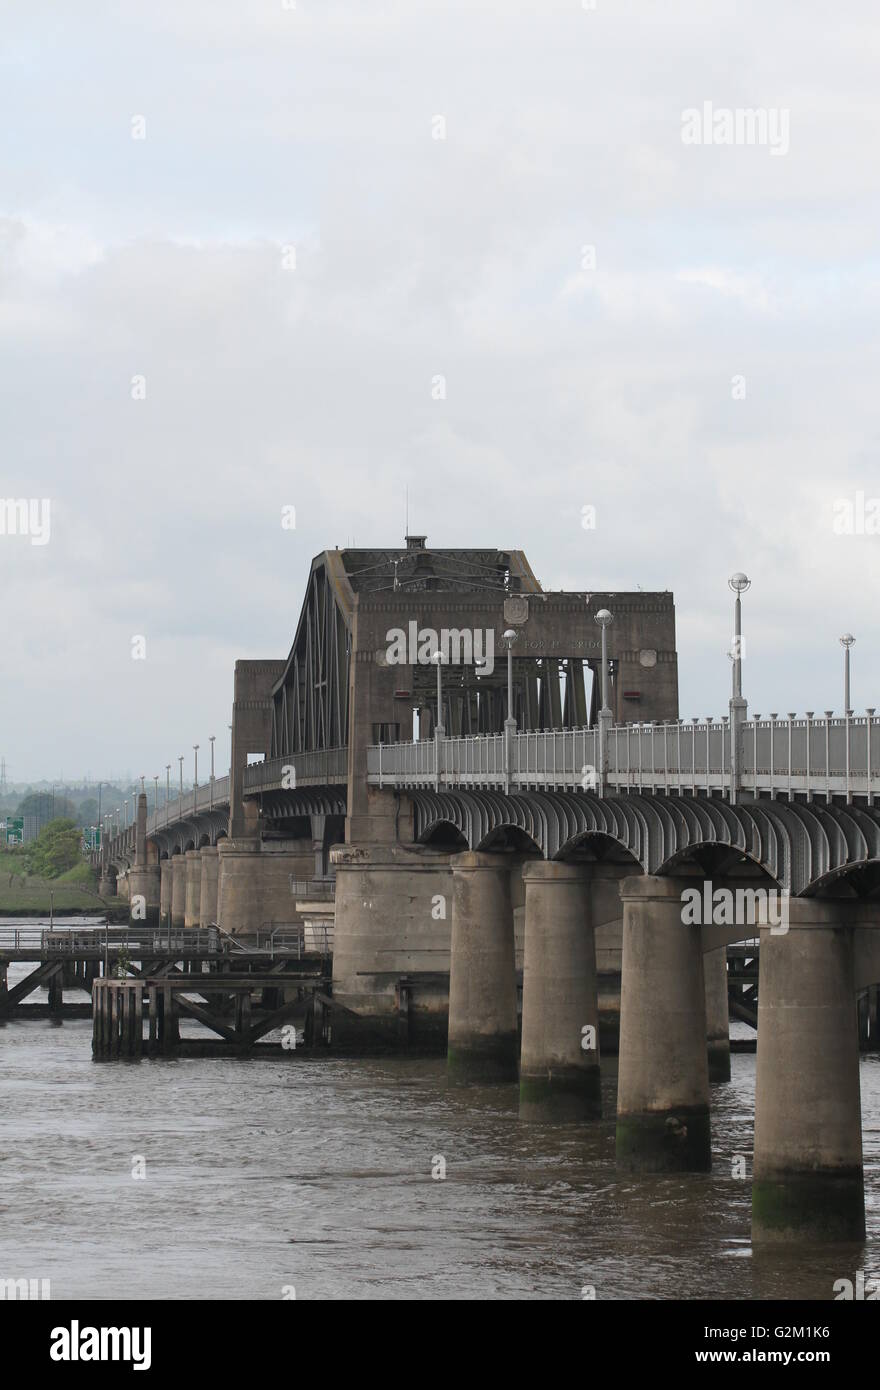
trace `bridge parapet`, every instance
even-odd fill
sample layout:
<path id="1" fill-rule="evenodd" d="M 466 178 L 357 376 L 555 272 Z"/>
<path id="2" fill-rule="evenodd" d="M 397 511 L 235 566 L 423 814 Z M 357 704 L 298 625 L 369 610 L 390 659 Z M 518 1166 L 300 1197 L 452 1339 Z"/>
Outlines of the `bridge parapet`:
<path id="1" fill-rule="evenodd" d="M 146 832 L 148 836 L 157 833 L 178 822 L 209 811 L 222 809 L 228 806 L 229 796 L 229 777 L 225 776 L 202 785 L 178 798 L 171 800 L 147 817 Z"/>
<path id="2" fill-rule="evenodd" d="M 591 728 L 514 733 L 508 749 L 503 734 L 369 746 L 367 757 L 367 781 L 374 786 L 445 789 L 473 787 L 552 791 L 586 791 L 610 795 L 628 791 L 704 795 L 731 791 L 731 732 L 729 720 L 612 725 L 607 732 L 605 767 L 601 766 L 599 730 Z M 743 722 L 738 792 L 750 796 L 865 799 L 872 806 L 880 784 L 880 741 L 873 709 L 864 716 L 757 718 Z"/>
<path id="3" fill-rule="evenodd" d="M 249 765 L 244 773 L 243 788 L 245 797 L 260 792 L 323 785 L 341 785 L 347 781 L 348 769 L 348 749 L 346 745 L 332 748 L 295 753 Z M 290 769 L 294 772 L 291 778 Z"/>

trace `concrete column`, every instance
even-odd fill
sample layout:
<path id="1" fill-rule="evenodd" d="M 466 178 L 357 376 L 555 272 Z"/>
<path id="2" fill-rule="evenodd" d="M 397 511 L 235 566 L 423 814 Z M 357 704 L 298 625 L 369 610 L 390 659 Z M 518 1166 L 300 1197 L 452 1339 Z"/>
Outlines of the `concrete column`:
<path id="1" fill-rule="evenodd" d="M 554 861 L 529 862 L 522 873 L 525 886 L 525 931 L 520 1078 L 520 1118 L 572 1121 L 601 1116 L 597 980 L 594 936 L 590 913 L 590 867 Z"/>
<path id="2" fill-rule="evenodd" d="M 324 842 L 326 822 L 326 815 L 312 815 L 310 819 L 311 823 L 312 847 L 314 862 L 313 874 L 309 876 L 319 879 L 324 878 Z"/>
<path id="3" fill-rule="evenodd" d="M 853 953 L 853 926 L 846 923 L 858 904 L 791 897 L 788 928 L 761 928 L 760 937 L 757 1070 L 752 1217 L 752 1237 L 754 1242 L 863 1241 L 865 1234 L 858 1044 Z"/>
<path id="4" fill-rule="evenodd" d="M 171 922 L 173 927 L 183 927 L 185 923 L 186 873 L 186 859 L 183 853 L 173 855 L 172 862 L 172 885 Z"/>
<path id="5" fill-rule="evenodd" d="M 616 1147 L 619 1165 L 643 1171 L 708 1171 L 711 1165 L 708 1069 L 701 927 L 682 924 L 682 891 L 694 881 L 647 876 L 624 878 L 620 889 L 623 908 L 622 977 Z"/>
<path id="6" fill-rule="evenodd" d="M 146 864 L 134 865 L 130 871 L 130 920 L 132 925 L 155 926 L 159 925 L 161 888 L 160 881 L 160 864 Z"/>
<path id="7" fill-rule="evenodd" d="M 136 811 L 135 840 L 135 864 L 141 867 L 147 863 L 147 847 L 146 832 L 147 810 L 147 796 L 143 792 L 138 795 Z"/>
<path id="8" fill-rule="evenodd" d="M 127 868 L 124 872 L 117 877 L 116 890 L 118 896 L 127 902 L 130 898 L 130 880 L 129 876 L 130 870 Z"/>
<path id="9" fill-rule="evenodd" d="M 301 920 L 295 910 L 295 900 L 291 890 L 291 880 L 311 878 L 313 863 L 311 839 L 261 843 L 258 837 L 247 838 L 222 840 L 218 846 L 219 854 L 217 922 L 223 930 L 235 935 L 252 936 L 259 932 L 269 933 L 275 927 L 295 927 Z"/>
<path id="10" fill-rule="evenodd" d="M 163 923 L 167 923 L 171 915 L 172 899 L 173 860 L 169 858 L 160 861 L 160 918 Z"/>
<path id="11" fill-rule="evenodd" d="M 421 845 L 334 845 L 330 856 L 336 872 L 333 960 L 333 998 L 342 1006 L 331 1011 L 332 1044 L 365 1052 L 400 1047 L 406 1033 L 409 1043 L 435 1052 L 446 1051 L 449 995 L 446 973 L 449 969 L 452 904 L 452 878 L 449 853 Z M 413 980 L 404 1020 L 400 981 Z"/>
<path id="12" fill-rule="evenodd" d="M 619 1048 L 620 1004 L 622 947 L 622 920 L 623 908 L 620 896 L 620 882 L 636 870 L 632 861 L 628 864 L 605 860 L 590 866 L 590 906 L 595 942 L 599 1005 L 600 1051 L 602 1056 L 617 1055 Z"/>
<path id="13" fill-rule="evenodd" d="M 513 917 L 510 883 L 510 864 L 508 856 L 469 852 L 454 856 L 450 861 L 453 879 L 449 1009 L 448 1074 L 451 1081 L 517 1081 L 518 1030 Z"/>
<path id="14" fill-rule="evenodd" d="M 116 877 L 109 872 L 105 872 L 101 877 L 99 881 L 99 895 L 103 898 L 111 898 L 116 896 Z"/>
<path id="15" fill-rule="evenodd" d="M 187 851 L 185 855 L 186 867 L 184 914 L 184 924 L 186 928 L 198 927 L 200 923 L 201 854 L 199 850 L 195 849 Z"/>
<path id="16" fill-rule="evenodd" d="M 710 1082 L 728 1082 L 731 1076 L 730 1057 L 727 960 L 726 946 L 704 953 L 703 962 L 705 988 L 707 1055 Z"/>
<path id="17" fill-rule="evenodd" d="M 219 865 L 217 846 L 205 846 L 201 849 L 200 918 L 201 925 L 208 926 L 217 922 Z"/>

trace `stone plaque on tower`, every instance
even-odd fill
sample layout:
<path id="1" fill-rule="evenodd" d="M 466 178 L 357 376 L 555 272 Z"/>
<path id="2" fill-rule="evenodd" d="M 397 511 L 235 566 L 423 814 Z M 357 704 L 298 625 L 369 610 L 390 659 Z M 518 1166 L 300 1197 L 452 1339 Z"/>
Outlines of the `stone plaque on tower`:
<path id="1" fill-rule="evenodd" d="M 528 621 L 529 615 L 529 609 L 528 598 L 524 596 L 510 596 L 505 599 L 503 609 L 505 622 L 515 626 L 522 625 Z"/>

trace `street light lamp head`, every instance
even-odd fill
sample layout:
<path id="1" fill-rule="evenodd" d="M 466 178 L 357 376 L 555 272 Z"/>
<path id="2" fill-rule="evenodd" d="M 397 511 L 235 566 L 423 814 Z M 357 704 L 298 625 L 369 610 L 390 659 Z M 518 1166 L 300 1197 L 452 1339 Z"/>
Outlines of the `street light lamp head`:
<path id="1" fill-rule="evenodd" d="M 431 661 L 436 665 L 441 665 L 444 661 L 444 655 L 442 650 L 436 650 L 431 657 Z"/>
<path id="2" fill-rule="evenodd" d="M 745 592 L 751 587 L 751 581 L 743 572 L 739 571 L 734 573 L 728 580 L 728 586 L 734 592 L 740 594 Z"/>
<path id="3" fill-rule="evenodd" d="M 844 633 L 839 639 L 840 643 L 846 648 L 850 648 L 855 642 L 855 637 L 850 633 Z"/>
<path id="4" fill-rule="evenodd" d="M 506 644 L 510 648 L 517 639 L 519 634 L 512 628 L 507 628 L 502 635 L 502 639 Z"/>
<path id="5" fill-rule="evenodd" d="M 602 608 L 594 616 L 594 621 L 602 627 L 608 627 L 613 621 L 613 616 L 608 609 Z"/>

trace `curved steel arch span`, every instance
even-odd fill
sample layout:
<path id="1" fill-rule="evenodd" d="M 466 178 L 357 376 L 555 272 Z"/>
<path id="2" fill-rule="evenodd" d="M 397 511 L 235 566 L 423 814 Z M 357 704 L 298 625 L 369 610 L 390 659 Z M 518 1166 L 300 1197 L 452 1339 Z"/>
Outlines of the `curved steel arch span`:
<path id="1" fill-rule="evenodd" d="M 880 817 L 872 810 L 850 806 L 755 801 L 733 805 L 714 798 L 640 796 L 608 797 L 530 792 L 527 796 L 488 791 L 412 792 L 416 840 L 425 841 L 440 825 L 451 825 L 464 837 L 470 849 L 479 849 L 494 832 L 509 827 L 528 835 L 546 859 L 565 858 L 584 839 L 597 835 L 613 841 L 632 856 L 647 874 L 669 874 L 686 858 L 705 848 L 723 847 L 755 863 L 785 891 L 805 896 L 850 873 L 880 866 Z"/>

